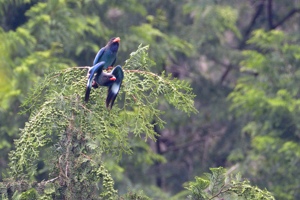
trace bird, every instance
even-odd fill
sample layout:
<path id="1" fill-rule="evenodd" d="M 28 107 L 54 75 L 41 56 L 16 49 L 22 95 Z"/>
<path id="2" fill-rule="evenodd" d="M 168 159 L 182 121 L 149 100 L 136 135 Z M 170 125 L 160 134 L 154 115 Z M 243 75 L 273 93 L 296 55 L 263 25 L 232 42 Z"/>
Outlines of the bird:
<path id="1" fill-rule="evenodd" d="M 117 65 L 112 71 L 108 73 L 102 71 L 102 72 L 98 78 L 95 77 L 95 82 L 99 85 L 108 87 L 108 92 L 106 100 L 106 107 L 110 109 L 111 109 L 118 94 L 124 77 L 124 74 L 121 66 L 119 65 Z"/>
<path id="2" fill-rule="evenodd" d="M 120 41 L 120 38 L 118 37 L 114 37 L 110 39 L 106 45 L 99 50 L 95 57 L 93 62 L 93 66 L 102 61 L 104 61 L 105 62 L 104 69 L 107 69 L 115 64 L 118 50 Z"/>
<path id="3" fill-rule="evenodd" d="M 107 74 L 111 74 L 117 79 L 113 81 L 109 80 L 108 87 L 109 87 L 107 96 L 106 101 L 106 107 L 110 109 L 112 109 L 115 100 L 119 92 L 124 76 L 124 74 L 121 66 L 119 65 L 118 65 L 109 73 Z"/>
<path id="4" fill-rule="evenodd" d="M 99 84 L 99 86 L 103 86 L 108 87 L 108 92 L 106 100 L 106 107 L 110 109 L 111 109 L 118 94 L 124 77 L 124 74 L 121 66 L 117 65 L 111 72 L 104 72 L 103 70 L 105 63 L 102 61 L 93 66 L 91 70 L 92 75 L 93 71 L 98 71 L 97 76 L 95 76 L 94 80 L 97 86 L 97 87 L 91 84 L 92 79 L 91 75 L 87 84 L 85 97 L 85 101 L 87 102 L 89 98 L 90 91 L 92 87 L 97 88 Z"/>
<path id="5" fill-rule="evenodd" d="M 116 61 L 118 49 L 119 48 L 120 38 L 118 37 L 112 37 L 105 46 L 100 49 L 96 55 L 93 62 L 93 66 L 94 66 L 98 63 L 104 61 L 105 63 L 102 69 L 100 70 L 112 68 Z M 96 70 L 91 70 L 91 68 L 88 72 L 88 76 L 93 77 L 96 72 L 96 77 L 98 73 L 98 71 Z M 92 83 L 93 87 L 97 88 L 97 84 L 94 82 Z"/>
<path id="6" fill-rule="evenodd" d="M 106 62 L 102 61 L 91 67 L 90 72 L 87 83 L 86 88 L 85 98 L 85 102 L 88 102 L 90 94 L 91 89 L 92 87 L 97 88 L 98 86 L 94 80 L 93 81 L 94 75 L 94 73 L 97 72 L 97 80 L 100 77 L 103 72 L 103 70 L 105 63 Z M 112 80 L 115 79 L 111 76 L 112 77 L 106 77 L 101 80 L 103 81 L 107 78 Z"/>
<path id="7" fill-rule="evenodd" d="M 99 86 L 93 81 L 94 75 L 96 72 L 96 76 L 95 79 L 99 79 L 98 78 L 104 69 L 107 69 L 115 64 L 116 60 L 117 53 L 119 46 L 120 38 L 118 37 L 114 37 L 109 40 L 107 44 L 99 50 L 94 59 L 93 63 L 93 67 L 90 68 L 88 72 L 88 80 L 85 97 L 85 101 L 87 102 L 89 98 L 90 90 L 91 92 L 91 87 L 96 88 Z"/>

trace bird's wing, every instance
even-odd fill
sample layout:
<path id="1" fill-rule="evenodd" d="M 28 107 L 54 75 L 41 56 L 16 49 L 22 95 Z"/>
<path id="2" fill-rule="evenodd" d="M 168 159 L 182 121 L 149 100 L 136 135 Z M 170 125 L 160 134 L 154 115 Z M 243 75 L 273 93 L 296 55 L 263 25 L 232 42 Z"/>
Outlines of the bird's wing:
<path id="1" fill-rule="evenodd" d="M 117 96 L 121 86 L 124 76 L 124 74 L 121 66 L 119 65 L 113 69 L 111 73 L 115 76 L 116 79 L 113 84 L 109 87 L 108 92 L 107 98 L 106 101 L 106 107 L 111 109 Z"/>
<path id="2" fill-rule="evenodd" d="M 95 57 L 93 63 L 93 65 L 96 65 L 99 61 L 100 63 L 100 58 L 101 58 L 105 50 L 105 47 L 102 47 L 98 52 Z"/>
<path id="3" fill-rule="evenodd" d="M 97 73 L 101 73 L 103 69 L 103 67 L 105 63 L 105 61 L 104 63 L 103 61 L 98 63 L 92 67 L 89 73 L 90 73 L 87 84 L 86 89 L 85 97 L 85 101 L 86 103 L 89 99 L 89 97 L 92 85 L 92 81 L 94 77 L 94 75 L 97 71 Z"/>
<path id="4" fill-rule="evenodd" d="M 115 58 L 111 65 L 113 67 L 116 61 L 116 58 Z"/>

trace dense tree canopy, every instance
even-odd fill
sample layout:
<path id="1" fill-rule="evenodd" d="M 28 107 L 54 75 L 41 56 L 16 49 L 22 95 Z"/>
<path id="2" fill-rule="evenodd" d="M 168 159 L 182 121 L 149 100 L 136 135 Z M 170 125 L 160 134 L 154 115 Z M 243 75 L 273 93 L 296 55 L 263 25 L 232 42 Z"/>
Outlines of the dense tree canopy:
<path id="1" fill-rule="evenodd" d="M 231 174 L 239 173 L 253 184 L 272 193 L 276 199 L 300 199 L 300 173 L 299 92 L 298 81 L 300 61 L 299 31 L 300 27 L 300 1 L 260 0 L 241 1 L 231 0 L 214 1 L 208 0 L 165 1 L 151 0 L 108 1 L 104 0 L 0 0 L 0 151 L 2 156 L 0 160 L 1 181 L 7 184 L 13 178 L 35 180 L 41 184 L 51 183 L 44 194 L 54 195 L 55 172 L 62 172 L 58 166 L 64 166 L 68 163 L 66 158 L 68 146 L 63 141 L 79 147 L 72 155 L 74 160 L 86 165 L 86 171 L 79 172 L 83 182 L 89 173 L 96 176 L 88 181 L 96 182 L 103 178 L 106 188 L 99 192 L 104 196 L 117 191 L 124 199 L 138 197 L 158 199 L 174 198 L 181 199 L 190 194 L 192 198 L 203 197 L 213 199 L 223 188 L 214 193 L 206 193 L 217 178 L 193 178 L 213 169 L 212 174 L 219 172 L 230 179 Z M 86 66 L 90 66 L 97 51 L 113 36 L 121 37 L 117 63 L 124 67 L 125 78 L 117 103 L 111 111 L 107 111 L 103 104 L 106 90 L 102 89 L 91 94 L 91 103 L 86 105 L 81 101 L 84 90 Z M 237 178 L 231 178 L 244 188 L 251 186 Z M 70 131 L 78 138 L 67 139 Z M 262 190 L 257 195 L 272 196 Z M 26 188 L 42 188 L 33 186 L 28 182 Z M 84 138 L 80 132 L 91 133 Z M 63 183 L 67 183 L 68 179 L 58 179 Z M 74 112 L 78 118 L 72 122 Z M 55 154 L 54 160 L 46 159 Z M 103 118 L 105 112 L 110 121 Z"/>

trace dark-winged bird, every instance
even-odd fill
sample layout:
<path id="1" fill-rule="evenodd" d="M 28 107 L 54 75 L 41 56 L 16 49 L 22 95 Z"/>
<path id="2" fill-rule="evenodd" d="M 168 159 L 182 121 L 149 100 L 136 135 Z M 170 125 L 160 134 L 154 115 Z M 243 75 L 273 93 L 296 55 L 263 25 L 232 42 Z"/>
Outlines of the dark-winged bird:
<path id="1" fill-rule="evenodd" d="M 101 78 L 102 82 L 100 83 L 104 86 L 109 86 L 107 85 L 109 81 L 114 81 L 115 79 L 115 78 L 112 74 L 110 75 L 107 73 L 103 72 L 103 69 L 105 65 L 105 62 L 103 61 L 101 62 L 100 62 L 95 65 L 90 69 L 90 73 L 87 84 L 86 88 L 85 99 L 86 103 L 89 99 L 90 92 L 92 87 L 97 88 L 98 86 L 94 80 L 97 80 L 100 78 Z M 95 79 L 93 80 L 95 72 L 97 72 Z M 104 75 L 105 74 L 107 75 Z"/>
<path id="2" fill-rule="evenodd" d="M 119 65 L 118 65 L 110 72 L 109 73 L 103 72 L 101 74 L 97 79 L 95 76 L 95 80 L 97 84 L 101 86 L 105 86 L 109 87 L 108 90 L 108 92 L 106 100 L 106 107 L 111 109 L 118 94 L 124 77 L 124 74 L 121 66 Z"/>
<path id="3" fill-rule="evenodd" d="M 109 42 L 105 45 L 107 46 L 102 47 L 96 55 L 93 62 L 93 67 L 89 70 L 88 75 L 89 76 L 86 90 L 85 99 L 86 103 L 88 101 L 90 92 L 92 85 L 95 89 L 99 86 L 93 80 L 95 73 L 96 75 L 95 79 L 99 79 L 98 78 L 104 69 L 107 69 L 115 64 L 116 60 L 117 53 L 119 46 L 120 38 L 118 37 L 114 37 L 109 40 Z"/>
<path id="4" fill-rule="evenodd" d="M 120 38 L 118 37 L 112 37 L 107 44 L 99 50 L 95 57 L 93 62 L 93 66 L 102 61 L 104 61 L 105 62 L 104 69 L 106 69 L 114 65 L 116 61 L 116 58 L 119 46 Z"/>
<path id="5" fill-rule="evenodd" d="M 114 81 L 110 81 L 108 92 L 106 100 L 106 107 L 111 109 L 118 94 L 124 77 L 124 74 L 121 66 L 119 65 L 118 65 L 109 73 L 107 74 L 111 74 L 117 79 Z M 97 80 L 96 81 L 98 84 Z"/>
<path id="6" fill-rule="evenodd" d="M 118 94 L 124 77 L 124 74 L 121 66 L 119 65 L 115 67 L 112 71 L 108 73 L 103 71 L 104 66 L 105 62 L 101 62 L 93 66 L 91 70 L 91 75 L 93 71 L 99 71 L 95 77 L 94 80 L 96 84 L 96 86 L 92 85 L 92 78 L 94 78 L 90 76 L 87 84 L 85 97 L 85 101 L 87 102 L 89 98 L 91 87 L 97 88 L 99 84 L 99 86 L 104 86 L 109 87 L 107 96 L 106 101 L 106 107 L 111 109 Z"/>
<path id="7" fill-rule="evenodd" d="M 94 66 L 98 63 L 104 61 L 105 63 L 103 67 L 102 69 L 101 67 L 101 71 L 104 69 L 113 68 L 111 67 L 115 64 L 118 50 L 119 46 L 120 38 L 118 37 L 112 37 L 107 44 L 99 50 L 95 57 L 93 62 L 93 66 Z M 90 69 L 88 73 L 89 75 L 90 73 L 90 77 L 93 77 L 95 73 L 97 74 L 101 74 L 96 70 L 92 70 Z M 94 82 L 92 83 L 93 87 L 97 87 L 97 83 L 96 85 Z"/>

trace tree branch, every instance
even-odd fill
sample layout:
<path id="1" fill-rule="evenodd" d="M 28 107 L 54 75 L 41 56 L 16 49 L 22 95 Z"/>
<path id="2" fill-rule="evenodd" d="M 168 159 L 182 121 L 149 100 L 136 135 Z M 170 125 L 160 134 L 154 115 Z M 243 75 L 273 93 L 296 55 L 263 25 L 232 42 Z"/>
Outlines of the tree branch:
<path id="1" fill-rule="evenodd" d="M 246 30 L 244 34 L 244 36 L 238 47 L 239 50 L 243 49 L 245 45 L 247 40 L 248 40 L 248 37 L 252 30 L 258 17 L 260 16 L 263 10 L 264 6 L 263 2 L 261 2 L 257 7 L 255 14 L 253 16 L 251 21 Z"/>
<path id="2" fill-rule="evenodd" d="M 280 20 L 277 24 L 273 25 L 273 29 L 278 28 L 276 27 L 280 26 L 288 20 L 294 15 L 297 13 L 300 13 L 300 8 L 296 8 L 294 9 L 293 9 L 284 17 Z"/>
<path id="3" fill-rule="evenodd" d="M 234 66 L 231 64 L 229 65 L 228 65 L 225 71 L 222 75 L 220 79 L 220 84 L 222 84 L 225 80 L 232 68 L 233 70 Z"/>
<path id="4" fill-rule="evenodd" d="M 44 180 L 44 184 L 46 184 L 50 182 L 53 182 L 59 178 L 60 177 L 55 177 L 55 178 L 45 181 Z"/>
<path id="5" fill-rule="evenodd" d="M 278 23 L 274 24 L 273 19 L 273 9 L 272 11 L 273 4 L 273 0 L 267 0 L 267 6 L 268 24 L 269 30 L 270 30 L 274 29 L 283 24 L 288 20 L 295 15 L 295 14 L 300 13 L 300 8 L 296 8 L 291 10 L 288 14 L 281 19 Z M 240 50 L 244 49 L 245 46 L 249 36 L 254 26 L 257 19 L 261 14 L 264 9 L 264 1 L 263 1 L 256 6 L 256 11 L 252 18 L 252 19 L 245 32 L 243 38 L 238 46 L 239 51 Z M 225 71 L 222 75 L 220 79 L 220 83 L 222 84 L 227 77 L 229 73 L 234 67 L 233 65 L 228 65 Z"/>
<path id="6" fill-rule="evenodd" d="M 267 9 L 268 23 L 270 31 L 272 28 L 273 30 L 273 19 L 272 6 L 273 0 L 268 0 L 267 5 Z"/>
<path id="7" fill-rule="evenodd" d="M 225 185 L 223 185 L 219 192 L 211 197 L 211 198 L 208 199 L 211 200 L 212 200 L 222 194 L 227 192 L 231 190 L 231 188 L 229 188 L 222 191 L 222 189 L 224 189 Z"/>
<path id="8" fill-rule="evenodd" d="M 256 11 L 251 20 L 250 23 L 247 28 L 245 32 L 244 31 L 244 36 L 242 40 L 241 41 L 238 46 L 238 50 L 240 50 L 244 49 L 245 46 L 249 36 L 254 26 L 257 19 L 261 14 L 263 10 L 264 6 L 264 4 L 262 1 L 259 5 L 256 6 Z M 222 75 L 219 82 L 220 82 L 221 85 L 224 82 L 227 77 L 229 73 L 234 67 L 235 66 L 231 65 L 232 64 L 228 65 L 225 71 Z"/>
<path id="9" fill-rule="evenodd" d="M 92 67 L 90 66 L 75 66 L 77 67 L 73 67 L 71 68 L 84 69 L 90 69 Z M 69 68 L 68 67 L 68 69 L 69 69 Z"/>

